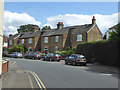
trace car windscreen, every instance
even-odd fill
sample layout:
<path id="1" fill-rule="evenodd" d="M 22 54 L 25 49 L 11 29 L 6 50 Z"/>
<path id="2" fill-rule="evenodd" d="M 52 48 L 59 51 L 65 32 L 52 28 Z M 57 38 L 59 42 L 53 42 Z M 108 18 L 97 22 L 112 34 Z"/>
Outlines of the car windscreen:
<path id="1" fill-rule="evenodd" d="M 81 55 L 82 56 L 77 56 L 77 59 L 85 59 L 85 57 Z"/>
<path id="2" fill-rule="evenodd" d="M 55 54 L 55 56 L 59 56 L 58 57 L 62 55 L 59 54 Z"/>

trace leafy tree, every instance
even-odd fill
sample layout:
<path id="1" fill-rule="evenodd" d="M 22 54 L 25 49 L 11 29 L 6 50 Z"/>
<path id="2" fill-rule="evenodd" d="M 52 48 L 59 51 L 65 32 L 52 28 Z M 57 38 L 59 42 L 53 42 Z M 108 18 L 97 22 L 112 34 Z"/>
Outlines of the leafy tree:
<path id="1" fill-rule="evenodd" d="M 116 26 L 113 32 L 110 33 L 109 40 L 112 41 L 120 41 L 120 24 L 116 25 Z"/>
<path id="2" fill-rule="evenodd" d="M 8 49 L 8 52 L 11 53 L 15 52 L 19 52 L 23 53 L 24 51 L 24 47 L 21 45 L 18 45 L 14 46 L 12 48 Z"/>
<path id="3" fill-rule="evenodd" d="M 49 26 L 45 26 L 41 29 L 43 30 L 47 30 L 52 28 Z"/>
<path id="4" fill-rule="evenodd" d="M 23 32 L 29 32 L 34 30 L 34 26 L 38 26 L 37 25 L 29 24 L 27 25 L 21 25 L 19 29 L 17 29 L 18 33 Z M 39 29 L 40 31 L 40 28 Z"/>
<path id="5" fill-rule="evenodd" d="M 103 39 L 106 40 L 106 35 L 104 35 Z"/>

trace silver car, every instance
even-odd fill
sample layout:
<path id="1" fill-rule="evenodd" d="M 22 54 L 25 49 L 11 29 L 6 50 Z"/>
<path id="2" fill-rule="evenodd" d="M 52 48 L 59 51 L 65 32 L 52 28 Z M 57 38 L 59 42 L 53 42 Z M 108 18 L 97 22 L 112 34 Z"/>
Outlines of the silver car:
<path id="1" fill-rule="evenodd" d="M 9 55 L 9 57 L 20 58 L 24 57 L 23 56 L 23 54 L 19 52 L 13 52 L 13 53 Z"/>

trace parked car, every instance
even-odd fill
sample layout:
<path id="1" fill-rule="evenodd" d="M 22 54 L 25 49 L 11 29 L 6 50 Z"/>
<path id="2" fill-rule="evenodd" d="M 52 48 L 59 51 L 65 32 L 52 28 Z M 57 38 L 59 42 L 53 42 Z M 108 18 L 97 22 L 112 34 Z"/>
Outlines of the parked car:
<path id="1" fill-rule="evenodd" d="M 13 53 L 9 55 L 9 57 L 20 58 L 24 57 L 23 56 L 23 54 L 19 52 L 13 52 Z"/>
<path id="2" fill-rule="evenodd" d="M 7 52 L 3 52 L 2 55 L 4 57 L 9 57 L 9 53 Z"/>
<path id="3" fill-rule="evenodd" d="M 27 59 L 40 59 L 40 54 L 39 53 L 31 52 L 30 53 L 25 55 L 24 58 Z"/>
<path id="4" fill-rule="evenodd" d="M 61 59 L 61 55 L 59 54 L 58 54 L 49 53 L 45 55 L 44 60 L 47 61 L 58 61 L 58 63 Z"/>
<path id="5" fill-rule="evenodd" d="M 76 53 L 75 55 L 71 55 L 65 59 L 65 64 L 69 64 L 69 63 L 74 65 L 74 66 L 78 64 L 81 64 L 86 66 L 86 62 L 87 62 L 86 58 L 82 55 L 78 55 Z"/>

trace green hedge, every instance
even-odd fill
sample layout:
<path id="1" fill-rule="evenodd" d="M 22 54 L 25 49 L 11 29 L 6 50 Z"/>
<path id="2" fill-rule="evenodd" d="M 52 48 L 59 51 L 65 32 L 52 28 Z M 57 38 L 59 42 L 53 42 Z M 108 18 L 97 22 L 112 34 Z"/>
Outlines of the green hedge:
<path id="1" fill-rule="evenodd" d="M 80 44 L 78 45 L 76 50 L 75 53 L 80 54 L 86 55 L 85 56 L 88 62 L 93 62 L 93 61 L 97 62 L 101 64 L 113 66 L 118 66 L 118 42 L 103 41 L 99 41 L 97 42 L 93 42 Z M 120 63 L 119 64 L 120 66 Z"/>

